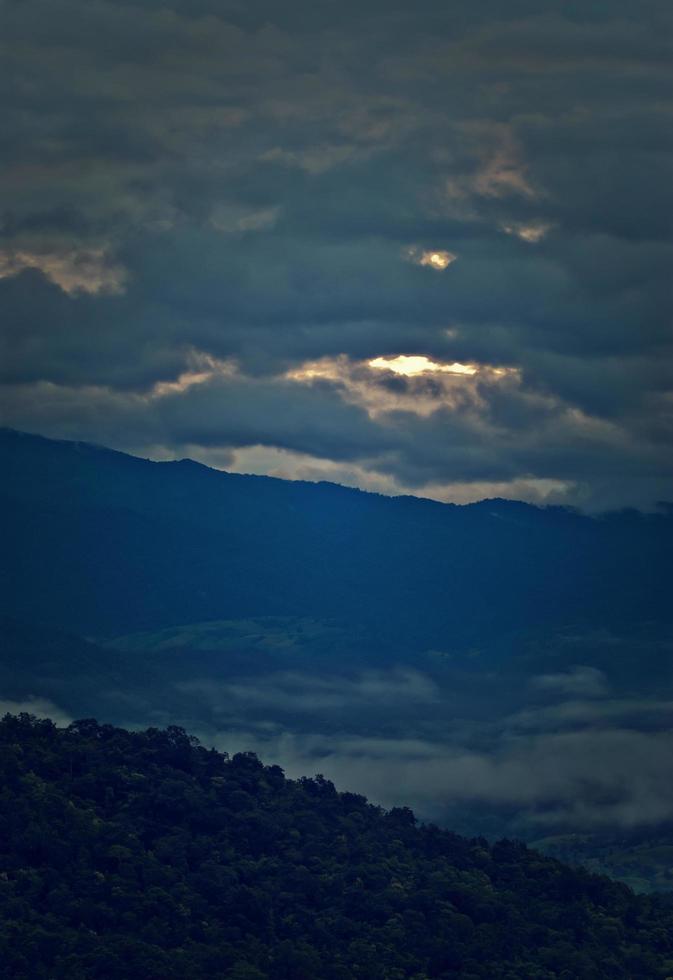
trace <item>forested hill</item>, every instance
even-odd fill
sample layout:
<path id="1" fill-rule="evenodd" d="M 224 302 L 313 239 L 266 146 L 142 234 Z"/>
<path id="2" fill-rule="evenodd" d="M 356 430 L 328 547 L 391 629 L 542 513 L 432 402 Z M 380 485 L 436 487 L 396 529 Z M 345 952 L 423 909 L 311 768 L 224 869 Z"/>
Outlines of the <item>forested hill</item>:
<path id="1" fill-rule="evenodd" d="M 146 980 L 388 980 L 442 978 L 513 980 L 664 978 L 673 973 L 673 908 L 662 899 L 635 896 L 623 885 L 568 868 L 510 841 L 489 847 L 483 839 L 469 840 L 431 826 L 418 826 L 406 808 L 385 812 L 352 793 L 339 793 L 323 778 L 288 780 L 277 766 L 266 767 L 250 753 L 228 757 L 200 746 L 179 728 L 132 733 L 91 721 L 78 722 L 65 729 L 25 716 L 6 716 L 0 725 L 1 804 L 0 809 L 0 954 L 5 975 L 20 980 L 126 980 L 137 977 Z"/>
<path id="2" fill-rule="evenodd" d="M 592 518 L 559 508 L 541 508 L 499 499 L 462 507 L 414 498 L 390 498 L 336 486 L 227 474 L 190 462 L 155 463 L 86 444 L 56 441 L 0 429 L 0 463 L 3 475 L 0 504 L 0 613 L 42 625 L 100 637 L 189 623 L 260 616 L 301 616 L 360 624 L 390 643 L 407 643 L 421 649 L 450 642 L 461 647 L 515 630 L 571 623 L 603 629 L 672 619 L 668 584 L 673 538 L 673 516 L 630 513 Z"/>

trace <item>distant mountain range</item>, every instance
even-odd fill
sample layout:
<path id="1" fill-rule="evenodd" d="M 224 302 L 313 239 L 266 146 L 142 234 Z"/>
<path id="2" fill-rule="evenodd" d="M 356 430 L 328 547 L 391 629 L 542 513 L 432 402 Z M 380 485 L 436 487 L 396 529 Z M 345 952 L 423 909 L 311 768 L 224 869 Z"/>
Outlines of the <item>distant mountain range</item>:
<path id="1" fill-rule="evenodd" d="M 673 697 L 673 604 L 670 600 L 673 512 L 594 515 L 497 499 L 460 507 L 411 497 L 391 498 L 336 486 L 224 473 L 190 461 L 152 462 L 102 448 L 0 429 L 0 713 L 27 711 L 60 722 L 91 717 L 130 728 L 178 724 L 222 748 L 254 749 L 294 774 L 319 772 L 386 805 L 412 804 L 420 815 L 470 835 L 520 836 L 568 859 L 609 871 L 641 890 L 672 890 L 673 806 L 670 795 Z"/>
<path id="2" fill-rule="evenodd" d="M 2 557 L 0 572 L 0 613 L 101 637 L 192 622 L 255 616 L 303 616 L 362 625 L 387 642 L 431 646 L 443 643 L 448 633 L 457 645 L 467 645 L 520 628 L 578 623 L 584 627 L 671 620 L 669 564 L 673 539 L 672 515 L 625 512 L 592 518 L 560 507 L 540 507 L 498 499 L 461 507 L 410 497 L 391 498 L 325 483 L 315 484 L 220 472 L 190 461 L 152 462 L 88 444 L 52 440 L 10 430 L 0 431 Z"/>

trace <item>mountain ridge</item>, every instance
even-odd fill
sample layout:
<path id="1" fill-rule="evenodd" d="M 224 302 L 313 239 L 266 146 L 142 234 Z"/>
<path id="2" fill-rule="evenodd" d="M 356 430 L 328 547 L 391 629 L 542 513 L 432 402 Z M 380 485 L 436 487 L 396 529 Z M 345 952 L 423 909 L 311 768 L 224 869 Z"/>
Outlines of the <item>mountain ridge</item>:
<path id="1" fill-rule="evenodd" d="M 5 548 L 1 563 L 0 613 L 95 635 L 111 635 L 190 622 L 264 615 L 295 615 L 365 621 L 391 636 L 416 637 L 423 645 L 437 645 L 448 632 L 467 643 L 473 637 L 513 628 L 526 617 L 534 623 L 565 619 L 569 608 L 578 620 L 671 619 L 664 581 L 673 539 L 673 517 L 629 512 L 597 518 L 560 508 L 542 508 L 520 502 L 490 500 L 461 507 L 413 497 L 389 497 L 327 483 L 315 484 L 228 473 L 196 464 L 151 462 L 112 450 L 5 431 L 0 438 L 0 461 L 4 472 L 0 518 Z"/>
<path id="2" fill-rule="evenodd" d="M 189 457 L 157 460 L 85 440 L 59 439 L 0 425 L 0 452 L 6 452 L 12 442 L 19 443 L 50 444 L 76 453 L 85 452 L 160 467 L 180 468 L 194 472 L 201 471 L 235 480 L 255 482 L 259 484 L 265 481 L 278 485 L 286 485 L 296 487 L 320 487 L 354 496 L 360 495 L 381 500 L 418 502 L 422 505 L 436 508 L 461 510 L 482 509 L 489 505 L 518 510 L 525 509 L 530 512 L 564 514 L 598 520 L 626 514 L 644 518 L 661 516 L 658 511 L 644 511 L 633 508 L 624 508 L 619 510 L 587 513 L 571 505 L 533 503 L 516 498 L 488 497 L 468 503 L 456 503 L 408 493 L 389 494 L 374 490 L 348 486 L 334 481 L 297 479 L 250 473 L 240 473 L 215 467 Z M 673 506 L 661 501 L 661 507 Z"/>

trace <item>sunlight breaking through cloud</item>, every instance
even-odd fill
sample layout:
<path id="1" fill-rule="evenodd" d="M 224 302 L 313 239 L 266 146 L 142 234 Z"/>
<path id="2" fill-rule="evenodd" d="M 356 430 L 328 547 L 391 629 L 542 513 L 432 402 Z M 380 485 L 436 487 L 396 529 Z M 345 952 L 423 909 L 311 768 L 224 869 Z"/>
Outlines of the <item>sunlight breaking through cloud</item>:
<path id="1" fill-rule="evenodd" d="M 432 249 L 428 250 L 422 249 L 417 246 L 411 246 L 406 253 L 408 260 L 415 264 L 425 267 L 431 268 L 438 271 L 443 271 L 451 264 L 456 261 L 458 256 L 456 254 L 444 249 Z"/>
<path id="2" fill-rule="evenodd" d="M 479 369 L 475 365 L 456 362 L 449 364 L 437 363 L 422 355 L 398 355 L 393 358 L 378 357 L 368 362 L 369 367 L 377 369 L 385 369 L 407 376 L 411 376 L 431 372 L 440 372 L 461 375 L 475 375 Z"/>
<path id="3" fill-rule="evenodd" d="M 379 356 L 367 361 L 352 360 L 345 355 L 305 362 L 282 376 L 285 380 L 304 385 L 325 382 L 335 384 L 344 402 L 364 408 L 370 419 L 376 420 L 401 411 L 420 418 L 428 418 L 439 410 L 453 411 L 464 418 L 471 417 L 473 422 L 487 411 L 488 392 L 518 389 L 521 383 L 521 373 L 516 367 L 485 364 L 435 361 L 424 355 Z"/>
<path id="4" fill-rule="evenodd" d="M 227 454 L 232 446 L 272 442 L 359 466 L 364 441 L 368 458 L 407 481 L 552 479 L 578 489 L 570 502 L 583 508 L 650 507 L 670 496 L 670 227 L 666 85 L 659 18 L 625 14 L 625 4 L 598 4 L 587 17 L 574 4 L 504 5 L 483 12 L 478 4 L 376 4 L 376 32 L 367 5 L 312 4 L 306 18 L 292 5 L 246 3 L 245 17 L 215 3 L 87 4 L 81 0 L 53 0 L 31 15 L 32 3 L 7 6 L 7 158 L 2 188 L 0 267 L 3 424 L 58 437 L 85 438 L 143 454 L 158 445 L 179 454 L 186 440 Z M 193 349 L 240 366 L 230 378 L 190 360 Z M 392 363 L 399 356 L 428 358 L 423 362 Z"/>

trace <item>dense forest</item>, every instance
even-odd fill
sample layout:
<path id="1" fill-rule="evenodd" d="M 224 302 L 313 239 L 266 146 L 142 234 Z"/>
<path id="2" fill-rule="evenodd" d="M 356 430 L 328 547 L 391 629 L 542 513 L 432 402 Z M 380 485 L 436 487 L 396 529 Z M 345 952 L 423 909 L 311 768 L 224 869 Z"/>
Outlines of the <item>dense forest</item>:
<path id="1" fill-rule="evenodd" d="M 156 463 L 82 443 L 62 442 L 0 429 L 0 463 L 3 473 L 0 507 L 0 615 L 98 638 L 201 622 L 263 616 L 300 616 L 321 620 L 335 618 L 374 632 L 390 649 L 425 649 L 448 642 L 462 650 L 526 627 L 552 629 L 570 620 L 585 629 L 620 629 L 644 622 L 672 623 L 668 585 L 673 537 L 673 516 L 665 509 L 650 515 L 628 512 L 593 518 L 559 507 L 541 508 L 514 501 L 490 500 L 463 507 L 410 497 L 386 497 L 325 483 L 315 484 L 219 472 L 188 460 Z"/>
<path id="2" fill-rule="evenodd" d="M 65 728 L 25 715 L 5 717 L 0 726 L 1 804 L 0 811 L 0 954 L 7 976 L 51 980 L 209 978 L 226 980 L 375 980 L 450 978 L 501 980 L 599 978 L 664 978 L 673 973 L 673 905 L 670 898 L 637 896 L 622 884 L 566 867 L 515 842 L 464 838 L 431 825 L 419 825 L 409 809 L 381 810 L 354 793 L 339 792 L 323 777 L 289 780 L 278 766 L 264 766 L 253 753 L 225 754 L 204 747 L 179 728 L 131 732 L 85 719 Z"/>

